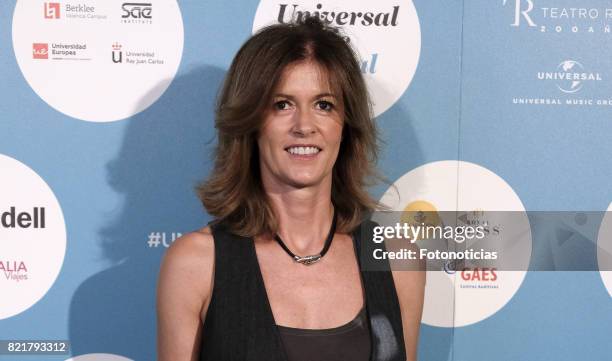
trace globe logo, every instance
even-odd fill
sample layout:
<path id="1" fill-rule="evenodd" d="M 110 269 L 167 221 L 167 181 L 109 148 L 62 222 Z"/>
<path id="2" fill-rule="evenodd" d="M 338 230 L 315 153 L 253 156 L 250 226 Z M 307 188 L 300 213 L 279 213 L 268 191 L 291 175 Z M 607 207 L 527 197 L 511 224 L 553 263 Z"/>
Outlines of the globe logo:
<path id="1" fill-rule="evenodd" d="M 557 70 L 560 72 L 566 73 L 566 77 L 560 77 L 557 84 L 558 89 L 565 93 L 576 93 L 581 89 L 583 85 L 583 81 L 581 80 L 580 73 L 583 73 L 584 66 L 577 61 L 571 60 L 565 60 L 558 65 Z"/>

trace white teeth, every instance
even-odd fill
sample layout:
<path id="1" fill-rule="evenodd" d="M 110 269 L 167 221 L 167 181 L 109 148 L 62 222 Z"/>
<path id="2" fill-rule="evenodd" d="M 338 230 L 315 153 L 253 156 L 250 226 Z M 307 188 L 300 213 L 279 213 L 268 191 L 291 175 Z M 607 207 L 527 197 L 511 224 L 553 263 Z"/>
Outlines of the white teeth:
<path id="1" fill-rule="evenodd" d="M 314 147 L 290 147 L 289 149 L 288 147 L 288 152 L 292 154 L 305 155 L 309 155 L 316 154 L 320 151 L 318 148 Z"/>

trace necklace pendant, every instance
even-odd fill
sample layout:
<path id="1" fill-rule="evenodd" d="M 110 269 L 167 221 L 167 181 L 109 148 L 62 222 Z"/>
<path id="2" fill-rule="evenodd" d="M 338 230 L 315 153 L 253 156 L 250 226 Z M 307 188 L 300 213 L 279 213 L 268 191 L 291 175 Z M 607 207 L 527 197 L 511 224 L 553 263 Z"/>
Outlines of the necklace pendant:
<path id="1" fill-rule="evenodd" d="M 317 262 L 321 259 L 321 255 L 319 254 L 315 255 L 311 255 L 302 257 L 298 256 L 295 256 L 295 261 L 304 265 L 310 265 Z"/>

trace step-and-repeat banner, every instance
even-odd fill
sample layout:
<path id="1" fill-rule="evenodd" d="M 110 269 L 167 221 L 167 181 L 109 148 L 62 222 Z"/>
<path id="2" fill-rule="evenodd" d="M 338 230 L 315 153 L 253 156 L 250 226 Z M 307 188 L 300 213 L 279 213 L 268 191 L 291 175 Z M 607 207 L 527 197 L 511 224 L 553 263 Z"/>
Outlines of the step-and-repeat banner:
<path id="1" fill-rule="evenodd" d="M 215 96 L 234 54 L 252 33 L 268 24 L 317 15 L 344 29 L 347 38 L 358 50 L 385 147 L 378 167 L 393 185 L 380 184 L 370 191 L 397 211 L 432 210 L 514 211 L 612 211 L 612 0 L 419 0 L 239 1 L 7 0 L 0 2 L 0 302 L 0 340 L 70 340 L 68 355 L 0 355 L 0 360 L 46 360 L 119 361 L 155 359 L 155 290 L 161 256 L 176 238 L 209 222 L 192 188 L 209 173 L 215 138 L 213 123 Z M 611 212 L 596 220 L 579 212 L 543 236 L 533 228 L 525 237 L 527 251 L 545 249 L 551 263 L 577 252 L 601 265 L 588 271 L 527 271 L 499 277 L 503 270 L 436 270 L 429 272 L 418 352 L 421 360 L 612 360 L 612 266 L 602 266 L 612 245 Z M 574 235 L 592 244 L 579 250 Z M 596 232 L 580 232 L 589 221 Z"/>

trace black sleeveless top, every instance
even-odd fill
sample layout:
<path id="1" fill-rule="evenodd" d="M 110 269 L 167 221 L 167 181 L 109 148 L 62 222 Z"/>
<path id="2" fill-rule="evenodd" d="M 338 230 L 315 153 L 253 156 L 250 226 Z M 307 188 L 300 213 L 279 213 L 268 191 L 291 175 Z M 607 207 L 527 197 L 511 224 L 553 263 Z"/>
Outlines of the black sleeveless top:
<path id="1" fill-rule="evenodd" d="M 200 361 L 289 361 L 281 333 L 275 323 L 256 256 L 255 247 L 253 239 L 232 234 L 221 224 L 211 225 L 215 248 L 214 284 L 211 298 L 204 322 L 200 348 Z M 391 273 L 388 267 L 383 271 L 364 271 L 359 267 L 366 297 L 365 314 L 368 325 L 371 344 L 369 361 L 405 361 L 406 357 L 399 304 Z M 373 222 L 365 221 L 352 232 L 358 263 L 361 264 L 361 252 L 369 252 L 374 245 L 371 241 Z M 316 359 L 316 350 L 312 350 L 310 357 Z M 365 238 L 362 243 L 362 232 Z"/>
<path id="2" fill-rule="evenodd" d="M 290 361 L 311 361 L 315 359 L 318 361 L 337 361 L 341 360 L 354 361 L 368 361 L 371 351 L 371 344 L 367 316 L 364 306 L 355 318 L 342 326 L 324 329 L 307 329 L 295 328 L 277 325 L 287 356 Z"/>

